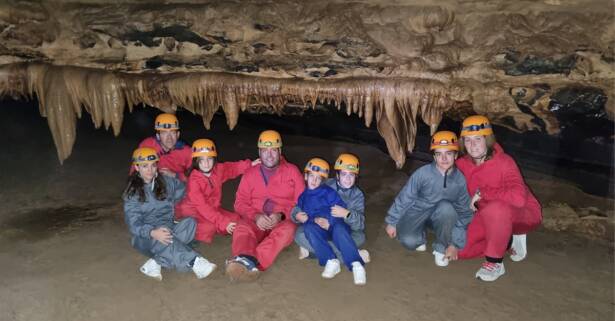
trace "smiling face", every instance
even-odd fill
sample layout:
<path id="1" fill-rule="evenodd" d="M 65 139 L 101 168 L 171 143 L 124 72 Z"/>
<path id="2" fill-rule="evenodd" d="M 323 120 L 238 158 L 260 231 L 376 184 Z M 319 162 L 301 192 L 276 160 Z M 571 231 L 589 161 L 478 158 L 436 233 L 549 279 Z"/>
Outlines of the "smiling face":
<path id="1" fill-rule="evenodd" d="M 156 133 L 157 137 L 160 142 L 160 144 L 165 152 L 172 150 L 175 146 L 180 136 L 180 134 L 178 130 L 161 130 Z"/>
<path id="2" fill-rule="evenodd" d="M 198 158 L 198 166 L 200 171 L 207 174 L 211 172 L 215 164 L 215 157 L 205 157 L 203 156 Z"/>
<path id="3" fill-rule="evenodd" d="M 268 168 L 274 168 L 278 166 L 280 161 L 281 148 L 259 148 L 259 156 L 261 160 L 263 166 L 267 167 Z"/>
<path id="4" fill-rule="evenodd" d="M 356 174 L 351 172 L 347 170 L 339 170 L 337 174 L 337 180 L 339 185 L 344 188 L 351 188 L 355 184 L 357 176 Z"/>
<path id="5" fill-rule="evenodd" d="M 138 172 L 140 177 L 142 178 L 145 183 L 150 183 L 153 179 L 155 176 L 157 172 L 157 162 L 152 162 L 150 163 L 143 163 L 135 166 L 136 171 Z"/>
<path id="6" fill-rule="evenodd" d="M 438 148 L 434 150 L 433 156 L 436 162 L 436 166 L 441 172 L 445 172 L 451 168 L 452 168 L 457 157 L 457 152 L 455 151 L 449 150 L 445 148 Z"/>
<path id="7" fill-rule="evenodd" d="M 487 147 L 486 140 L 485 136 L 481 135 L 471 135 L 469 136 L 465 136 L 463 139 L 464 146 L 467 153 L 474 159 L 481 159 L 485 157 L 487 153 Z"/>
<path id="8" fill-rule="evenodd" d="M 307 184 L 307 188 L 311 190 L 315 189 L 319 187 L 323 181 L 323 177 L 317 173 L 311 172 L 309 171 L 303 175 L 305 179 Z"/>

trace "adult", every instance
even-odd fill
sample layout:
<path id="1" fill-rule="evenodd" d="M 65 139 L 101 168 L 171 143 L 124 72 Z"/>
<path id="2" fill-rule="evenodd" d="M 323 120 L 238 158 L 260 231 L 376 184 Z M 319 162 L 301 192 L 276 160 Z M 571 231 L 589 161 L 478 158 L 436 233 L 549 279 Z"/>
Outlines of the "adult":
<path id="1" fill-rule="evenodd" d="M 143 274 L 162 281 L 161 267 L 178 270 L 182 272 L 191 269 L 199 279 L 205 278 L 216 268 L 216 264 L 211 263 L 193 250 L 188 245 L 194 238 L 196 226 L 196 221 L 190 217 L 174 223 L 174 206 L 184 196 L 184 183 L 173 177 L 158 174 L 157 167 L 159 159 L 155 150 L 151 148 L 139 148 L 133 152 L 133 165 L 135 170 L 129 179 L 123 194 L 125 221 L 132 236 L 131 241 L 133 247 L 146 256 L 150 257 L 140 269 Z"/>
<path id="2" fill-rule="evenodd" d="M 466 178 L 468 190 L 472 197 L 470 206 L 476 213 L 468 228 L 466 246 L 459 254 L 459 258 L 466 259 L 483 256 L 486 260 L 474 276 L 484 281 L 494 281 L 505 273 L 503 258 L 508 248 L 512 249 L 510 258 L 514 261 L 522 261 L 527 255 L 526 234 L 539 226 L 542 220 L 541 206 L 524 182 L 523 178 L 513 158 L 508 155 L 496 141 L 491 124 L 485 116 L 475 115 L 464 119 L 461 131 L 461 152 L 463 156 L 456 161 L 457 165 Z"/>
<path id="3" fill-rule="evenodd" d="M 265 270 L 272 265 L 279 253 L 292 243 L 296 227 L 290 218 L 291 211 L 305 187 L 302 175 L 296 166 L 286 161 L 282 156 L 282 139 L 278 132 L 271 130 L 266 130 L 260 134 L 258 141 L 259 156 L 262 163 L 249 169 L 243 175 L 238 188 L 234 206 L 235 210 L 241 217 L 233 233 L 232 248 L 233 258 L 227 262 L 226 273 L 232 281 L 246 281 L 256 279 L 260 270 Z"/>
<path id="4" fill-rule="evenodd" d="M 155 136 L 149 137 L 143 140 L 138 147 L 146 147 L 153 148 L 158 153 L 159 157 L 158 171 L 164 175 L 176 177 L 185 182 L 187 179 L 187 175 L 192 165 L 192 159 L 190 146 L 180 140 L 180 132 L 179 121 L 175 115 L 166 113 L 162 113 L 156 117 L 154 127 L 156 132 Z"/>
<path id="5" fill-rule="evenodd" d="M 351 232 L 351 236 L 357 247 L 361 247 L 365 242 L 366 238 L 364 230 L 365 228 L 365 199 L 363 191 L 356 185 L 360 169 L 359 158 L 353 154 L 343 153 L 338 156 L 334 165 L 335 174 L 335 178 L 330 178 L 325 181 L 325 184 L 334 189 L 347 206 L 344 207 L 338 205 L 331 207 L 331 216 L 336 217 L 343 218 L 344 222 L 350 226 Z M 314 251 L 305 235 L 303 226 L 299 225 L 295 235 L 295 241 L 300 248 L 299 259 L 303 259 L 309 257 L 314 257 Z M 364 262 L 368 263 L 370 260 L 369 252 L 362 248 L 359 252 Z M 303 211 L 300 207 L 294 206 L 291 217 L 297 223 L 296 214 Z M 341 259 L 341 254 L 331 241 L 330 243 L 337 257 Z"/>
<path id="6" fill-rule="evenodd" d="M 397 237 L 403 246 L 409 250 L 426 251 L 426 228 L 431 227 L 435 233 L 436 238 L 432 246 L 435 264 L 441 267 L 447 266 L 449 261 L 457 258 L 458 250 L 464 247 L 466 228 L 472 218 L 472 213 L 465 179 L 462 173 L 455 168 L 455 161 L 459 148 L 456 134 L 449 131 L 441 131 L 435 133 L 432 137 L 430 149 L 433 154 L 433 161 L 429 164 L 422 166 L 413 173 L 406 184 L 397 196 L 385 219 L 386 225 L 385 230 L 389 237 L 393 238 Z"/>

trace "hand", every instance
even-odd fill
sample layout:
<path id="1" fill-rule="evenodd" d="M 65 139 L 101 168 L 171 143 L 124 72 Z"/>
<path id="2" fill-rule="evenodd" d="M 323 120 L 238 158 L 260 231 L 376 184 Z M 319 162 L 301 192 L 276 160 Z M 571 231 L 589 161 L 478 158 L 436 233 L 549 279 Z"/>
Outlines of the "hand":
<path id="1" fill-rule="evenodd" d="M 387 235 L 391 238 L 395 238 L 396 236 L 396 227 L 391 225 L 387 225 L 385 228 Z"/>
<path id="2" fill-rule="evenodd" d="M 315 218 L 314 222 L 322 228 L 326 230 L 328 230 L 330 226 L 330 224 L 329 222 L 326 218 L 318 217 L 316 218 Z"/>
<path id="3" fill-rule="evenodd" d="M 256 159 L 251 162 L 251 166 L 255 166 L 261 164 L 261 162 L 260 158 L 258 158 Z"/>
<path id="4" fill-rule="evenodd" d="M 237 223 L 236 222 L 232 222 L 230 223 L 226 226 L 226 230 L 228 234 L 232 235 L 237 225 Z"/>
<path id="5" fill-rule="evenodd" d="M 449 261 L 453 261 L 458 259 L 458 249 L 453 245 L 449 245 L 445 252 L 445 258 L 449 260 Z"/>
<path id="6" fill-rule="evenodd" d="M 268 229 L 270 225 L 270 218 L 266 215 L 264 214 L 260 214 L 256 216 L 256 218 L 255 222 L 258 228 L 263 231 Z"/>
<path id="7" fill-rule="evenodd" d="M 166 176 L 173 177 L 177 177 L 176 173 L 166 168 L 159 168 L 159 173 L 160 173 Z"/>
<path id="8" fill-rule="evenodd" d="M 301 222 L 299 223 L 303 223 L 307 222 L 308 218 L 308 215 L 304 212 L 298 212 L 295 217 L 297 221 Z"/>
<path id="9" fill-rule="evenodd" d="M 480 193 L 478 192 L 476 192 L 473 196 L 470 203 L 470 207 L 472 211 L 476 212 L 478 209 L 478 207 L 476 207 L 476 203 L 481 199 Z"/>
<path id="10" fill-rule="evenodd" d="M 272 229 L 273 228 L 282 220 L 283 214 L 281 213 L 273 213 L 268 215 L 270 223 L 268 229 Z"/>
<path id="11" fill-rule="evenodd" d="M 158 241 L 164 245 L 168 245 L 172 243 L 173 243 L 173 237 L 170 230 L 168 228 L 164 227 L 160 227 L 160 228 L 155 229 L 150 232 L 150 236 L 157 241 Z"/>
<path id="12" fill-rule="evenodd" d="M 335 217 L 343 218 L 347 218 L 350 213 L 351 212 L 347 209 L 338 205 L 336 205 L 331 207 L 331 215 Z"/>

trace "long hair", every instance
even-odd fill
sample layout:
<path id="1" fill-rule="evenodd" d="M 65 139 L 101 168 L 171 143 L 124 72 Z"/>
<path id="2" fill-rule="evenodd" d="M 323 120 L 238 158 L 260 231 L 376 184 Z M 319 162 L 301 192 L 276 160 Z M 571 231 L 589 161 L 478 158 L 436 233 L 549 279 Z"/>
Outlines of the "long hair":
<path id="1" fill-rule="evenodd" d="M 485 135 L 485 139 L 487 150 L 485 158 L 485 161 L 490 159 L 493 157 L 494 151 L 494 146 L 496 142 L 496 139 L 494 134 L 489 134 L 491 135 Z M 465 144 L 464 137 L 462 136 L 459 141 L 460 155 L 461 153 L 461 156 L 468 154 L 465 148 Z"/>
<path id="2" fill-rule="evenodd" d="M 144 189 L 145 184 L 143 180 L 137 171 L 129 176 L 127 181 L 127 185 L 123 192 L 122 197 L 127 199 L 132 197 L 137 194 L 139 202 L 143 203 L 146 201 L 146 197 Z M 166 185 L 162 175 L 157 175 L 154 179 L 154 194 L 156 199 L 161 201 L 165 199 L 167 195 Z"/>

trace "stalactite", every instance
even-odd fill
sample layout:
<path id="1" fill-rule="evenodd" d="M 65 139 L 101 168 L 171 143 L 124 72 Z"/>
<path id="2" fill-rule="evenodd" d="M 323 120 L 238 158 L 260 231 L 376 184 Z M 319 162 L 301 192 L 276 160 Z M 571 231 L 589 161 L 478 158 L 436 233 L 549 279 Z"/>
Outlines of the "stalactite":
<path id="1" fill-rule="evenodd" d="M 171 113 L 179 106 L 203 117 L 204 126 L 209 129 L 214 113 L 222 108 L 230 130 L 236 125 L 240 112 L 249 108 L 256 111 L 270 108 L 280 116 L 285 105 L 291 103 L 314 108 L 318 102 L 331 103 L 339 108 L 344 104 L 348 115 L 355 114 L 364 118 L 365 125 L 369 127 L 375 115 L 378 130 L 384 139 L 390 154 L 399 168 L 404 165 L 407 151 L 411 152 L 414 147 L 416 131 L 416 119 L 419 109 L 421 118 L 434 130 L 441 120 L 443 112 L 455 103 L 448 95 L 448 86 L 440 81 L 408 78 L 357 78 L 313 81 L 309 80 L 269 78 L 223 73 L 128 74 L 86 68 L 54 66 L 42 64 L 0 66 L 0 95 L 11 95 L 38 96 L 41 115 L 47 118 L 61 163 L 70 155 L 75 138 L 76 119 L 81 116 L 82 107 L 90 114 L 96 127 L 113 128 L 114 134 L 118 135 L 121 127 L 123 112 L 126 105 L 130 110 L 137 104 L 150 105 Z M 22 80 L 10 82 L 9 78 Z"/>

